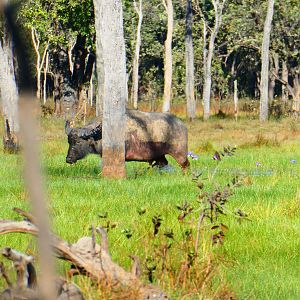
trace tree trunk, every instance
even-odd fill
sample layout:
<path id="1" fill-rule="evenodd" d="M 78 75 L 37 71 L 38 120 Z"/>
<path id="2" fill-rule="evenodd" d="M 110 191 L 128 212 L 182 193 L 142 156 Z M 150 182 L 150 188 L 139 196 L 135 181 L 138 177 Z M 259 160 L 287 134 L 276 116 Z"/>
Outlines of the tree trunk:
<path id="1" fill-rule="evenodd" d="M 123 31 L 123 17 L 122 4 L 121 0 L 104 0 L 100 1 L 94 0 L 95 14 L 97 57 L 98 61 L 103 59 L 103 72 L 104 76 L 103 93 L 103 113 L 102 136 L 102 145 L 103 149 L 102 162 L 102 175 L 111 178 L 122 178 L 126 176 L 125 165 L 125 108 L 127 97 L 126 74 L 126 68 L 125 45 Z"/>
<path id="2" fill-rule="evenodd" d="M 260 96 L 261 86 L 260 82 L 261 84 L 261 79 L 260 72 L 256 72 L 256 81 L 255 88 L 254 92 L 255 98 L 259 98 Z"/>
<path id="3" fill-rule="evenodd" d="M 283 61 L 282 64 L 282 79 L 283 81 L 288 83 L 288 70 L 286 61 Z M 283 103 L 287 103 L 288 97 L 288 91 L 286 85 L 282 84 L 282 101 Z"/>
<path id="4" fill-rule="evenodd" d="M 48 53 L 48 43 L 45 45 L 42 56 L 41 58 L 40 49 L 40 41 L 37 33 L 34 27 L 33 29 L 32 27 L 31 32 L 32 41 L 36 55 L 36 89 L 37 87 L 36 95 L 37 99 L 39 99 L 40 101 L 41 95 L 41 75 L 44 63 L 45 63 L 45 60 Z"/>
<path id="5" fill-rule="evenodd" d="M 74 64 L 72 78 L 72 82 L 73 86 L 77 88 L 77 90 L 78 96 L 80 92 L 80 88 L 83 83 L 84 79 L 85 68 L 86 64 L 85 63 L 87 55 L 88 54 L 86 48 L 86 37 L 82 36 L 83 35 L 78 34 L 77 38 L 76 43 L 73 49 L 74 55 Z"/>
<path id="6" fill-rule="evenodd" d="M 61 96 L 62 98 L 61 91 L 61 81 L 62 81 L 61 77 L 58 73 L 54 73 L 54 111 L 55 115 L 59 116 L 60 115 L 62 111 L 61 106 Z"/>
<path id="7" fill-rule="evenodd" d="M 186 64 L 186 87 L 187 109 L 187 116 L 189 120 L 193 120 L 196 115 L 196 107 L 194 91 L 194 51 L 193 47 L 192 28 L 192 0 L 187 0 L 186 5 L 186 31 L 185 42 Z"/>
<path id="8" fill-rule="evenodd" d="M 14 70 L 14 60 L 12 46 L 12 40 L 11 36 L 8 32 L 6 27 L 4 24 L 4 35 L 3 39 L 0 39 L 0 92 L 4 117 L 6 132 L 5 136 L 3 138 L 4 150 L 15 153 L 19 150 L 18 136 L 19 132 L 18 100 L 19 100 Z"/>
<path id="9" fill-rule="evenodd" d="M 262 122 L 267 121 L 268 117 L 268 94 L 269 88 L 268 90 L 269 76 L 269 54 L 270 36 L 273 16 L 274 4 L 274 0 L 268 0 L 268 8 L 264 26 L 264 31 L 261 54 L 261 84 L 260 107 L 260 121 Z"/>
<path id="10" fill-rule="evenodd" d="M 204 107 L 204 120 L 208 120 L 210 115 L 210 106 L 211 86 L 212 81 L 211 74 L 211 70 L 212 60 L 214 52 L 214 46 L 215 40 L 217 35 L 222 21 L 222 17 L 223 9 L 225 2 L 225 0 L 222 0 L 221 4 L 219 0 L 213 0 L 214 9 L 215 13 L 215 22 L 214 27 L 211 33 L 210 38 L 207 56 L 206 59 L 206 63 L 204 79 L 203 97 Z"/>
<path id="11" fill-rule="evenodd" d="M 96 116 L 102 116 L 103 112 L 103 105 L 104 85 L 104 71 L 103 52 L 101 43 L 96 42 L 97 44 L 96 66 L 97 84 L 96 104 Z"/>
<path id="12" fill-rule="evenodd" d="M 138 107 L 138 82 L 139 78 L 138 77 L 139 63 L 139 59 L 141 43 L 141 29 L 143 17 L 142 6 L 142 0 L 139 0 L 139 7 L 137 7 L 136 3 L 134 0 L 134 5 L 136 12 L 138 16 L 138 22 L 136 34 L 136 43 L 134 59 L 133 63 L 132 80 L 131 103 L 132 101 L 133 105 L 133 106 L 136 110 Z"/>
<path id="13" fill-rule="evenodd" d="M 279 70 L 279 55 L 276 53 L 274 53 L 272 59 L 272 63 L 270 80 L 269 85 L 269 100 L 273 102 L 275 89 L 276 82 L 276 78 L 278 78 Z"/>
<path id="14" fill-rule="evenodd" d="M 44 75 L 43 92 L 43 102 L 45 106 L 47 99 L 47 75 L 49 67 L 49 52 L 47 51 L 45 64 L 44 71 Z"/>
<path id="15" fill-rule="evenodd" d="M 294 71 L 292 71 L 293 81 L 293 103 L 292 108 L 295 112 L 299 113 L 300 111 L 300 75 L 298 72 Z"/>
<path id="16" fill-rule="evenodd" d="M 173 26 L 174 28 L 173 21 L 174 23 L 173 16 L 173 7 L 172 0 L 163 0 L 163 1 L 167 14 L 168 23 L 167 28 L 167 37 L 165 41 L 165 48 L 164 71 L 164 93 L 163 108 L 163 112 L 169 112 L 170 110 L 170 106 L 172 90 L 172 46 Z"/>
<path id="17" fill-rule="evenodd" d="M 235 78 L 234 83 L 234 109 L 235 119 L 237 122 L 238 114 L 238 88 L 237 81 Z"/>

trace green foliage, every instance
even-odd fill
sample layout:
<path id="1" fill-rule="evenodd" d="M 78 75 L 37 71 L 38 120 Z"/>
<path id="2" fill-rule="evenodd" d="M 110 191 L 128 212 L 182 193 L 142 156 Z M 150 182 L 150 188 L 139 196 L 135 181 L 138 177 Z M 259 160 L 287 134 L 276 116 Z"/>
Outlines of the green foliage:
<path id="1" fill-rule="evenodd" d="M 94 9 L 92 0 L 73 1 L 59 0 L 56 1 L 52 0 L 39 0 L 35 1 L 31 0 L 26 0 L 23 5 L 20 14 L 25 26 L 30 29 L 34 28 L 37 32 L 41 41 L 48 42 L 55 47 L 58 45 L 64 45 L 68 44 L 70 39 L 76 38 L 77 34 L 88 37 L 89 45 L 93 45 L 93 36 L 95 35 L 94 22 Z"/>
<path id="2" fill-rule="evenodd" d="M 257 88 L 257 80 L 256 76 L 260 71 L 260 52 L 267 1 L 241 0 L 226 1 L 223 16 L 223 22 L 217 37 L 212 70 L 213 82 L 212 86 L 213 94 L 221 99 L 226 99 L 232 92 L 233 79 L 238 78 L 240 96 L 254 96 Z M 94 46 L 95 35 L 94 20 L 94 12 L 92 0 L 57 0 L 26 0 L 24 4 L 20 15 L 22 22 L 27 28 L 35 28 L 42 43 L 49 42 L 54 50 L 58 47 L 72 46 L 78 34 L 87 37 L 87 47 Z M 167 16 L 161 0 L 143 1 L 143 22 L 141 31 L 142 43 L 140 55 L 140 95 L 148 98 L 161 96 L 163 91 L 164 45 L 167 29 Z M 299 67 L 299 46 L 300 26 L 299 19 L 300 9 L 297 0 L 276 2 L 275 7 L 271 41 L 271 53 L 279 53 L 280 61 L 285 60 L 288 64 L 289 69 L 293 68 L 296 74 Z M 184 41 L 185 31 L 185 1 L 179 0 L 173 0 L 174 14 L 173 57 L 173 96 L 180 99 L 185 93 L 185 45 Z M 193 5 L 193 35 L 195 66 L 196 91 L 201 94 L 203 83 L 203 16 L 208 21 L 208 34 L 214 23 L 214 9 L 211 1 L 194 0 Z M 124 20 L 124 32 L 126 44 L 127 68 L 129 75 L 131 75 L 132 65 L 136 35 L 137 15 L 131 0 L 123 0 Z M 234 74 L 232 70 L 233 63 L 235 67 Z"/>

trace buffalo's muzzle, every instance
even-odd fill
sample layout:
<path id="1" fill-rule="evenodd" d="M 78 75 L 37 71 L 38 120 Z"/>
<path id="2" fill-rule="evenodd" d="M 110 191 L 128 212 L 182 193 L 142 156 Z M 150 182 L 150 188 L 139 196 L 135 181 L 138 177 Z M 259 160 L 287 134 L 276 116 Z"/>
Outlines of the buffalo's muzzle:
<path id="1" fill-rule="evenodd" d="M 66 162 L 70 164 L 73 164 L 74 162 L 70 157 L 66 157 Z"/>

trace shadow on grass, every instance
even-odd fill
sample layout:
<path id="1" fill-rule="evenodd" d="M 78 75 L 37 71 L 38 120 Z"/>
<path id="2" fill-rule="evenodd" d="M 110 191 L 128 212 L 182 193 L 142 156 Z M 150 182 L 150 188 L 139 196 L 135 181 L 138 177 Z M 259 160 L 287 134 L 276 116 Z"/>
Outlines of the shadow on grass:
<path id="1" fill-rule="evenodd" d="M 75 164 L 70 165 L 66 163 L 48 162 L 45 167 L 45 172 L 48 177 L 61 178 L 65 180 L 69 178 L 76 179 L 80 178 L 85 179 L 94 179 L 99 180 L 101 177 L 101 160 L 89 159 L 90 160 L 80 161 Z M 162 168 L 154 167 L 150 167 L 148 163 L 144 162 L 126 162 L 126 171 L 128 180 L 147 177 L 159 177 L 163 175 L 175 175 L 182 174 L 181 170 L 174 165 L 175 164 L 170 164 Z"/>
<path id="2" fill-rule="evenodd" d="M 73 178 L 95 179 L 99 179 L 100 172 L 100 168 L 93 164 L 78 164 L 70 165 L 64 164 L 66 165 L 58 166 L 60 165 L 50 166 L 48 165 L 45 169 L 45 171 L 48 177 L 53 177 L 58 178 L 60 177 L 64 179 Z"/>

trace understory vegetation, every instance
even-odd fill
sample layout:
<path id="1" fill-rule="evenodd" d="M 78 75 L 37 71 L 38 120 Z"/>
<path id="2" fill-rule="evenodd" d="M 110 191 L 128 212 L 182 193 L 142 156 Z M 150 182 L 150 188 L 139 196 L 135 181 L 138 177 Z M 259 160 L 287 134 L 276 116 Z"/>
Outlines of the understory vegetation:
<path id="1" fill-rule="evenodd" d="M 207 123 L 197 120 L 192 123 L 186 123 L 189 129 L 189 146 L 191 167 L 187 174 L 183 174 L 174 160 L 168 156 L 169 166 L 163 169 L 149 168 L 147 163 L 126 162 L 127 180 L 108 180 L 101 177 L 100 158 L 92 155 L 74 165 L 67 165 L 65 161 L 68 146 L 63 120 L 51 117 L 41 118 L 42 162 L 45 174 L 53 231 L 72 244 L 79 238 L 91 235 L 91 225 L 100 225 L 108 231 L 110 249 L 113 259 L 129 271 L 132 262 L 129 256 L 134 255 L 140 259 L 143 280 L 157 284 L 175 299 L 300 299 L 299 274 L 300 190 L 298 185 L 300 174 L 300 124 L 291 118 L 261 124 L 256 120 L 242 115 L 237 122 L 230 118 L 222 119 L 214 117 Z M 27 193 L 24 189 L 22 175 L 22 156 L 5 154 L 0 150 L 0 175 L 1 219 L 16 218 L 11 209 L 16 206 L 28 211 Z M 0 247 L 8 246 L 36 256 L 35 238 L 19 234 L 0 236 Z M 86 278 L 78 277 L 76 281 L 90 299 L 99 294 L 104 298 L 112 297 L 91 286 Z M 68 264 L 58 262 L 58 273 L 66 274 Z"/>

